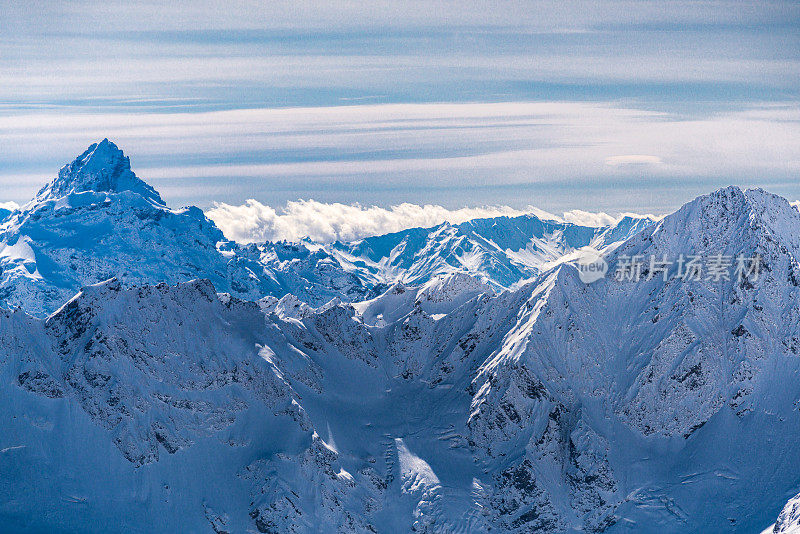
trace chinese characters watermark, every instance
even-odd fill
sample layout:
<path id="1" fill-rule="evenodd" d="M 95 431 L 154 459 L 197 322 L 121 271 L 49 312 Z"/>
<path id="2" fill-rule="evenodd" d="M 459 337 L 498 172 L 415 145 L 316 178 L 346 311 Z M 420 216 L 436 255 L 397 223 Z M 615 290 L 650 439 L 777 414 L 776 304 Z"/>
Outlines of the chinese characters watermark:
<path id="1" fill-rule="evenodd" d="M 742 255 L 734 256 L 719 253 L 711 255 L 690 255 L 680 254 L 677 258 L 669 259 L 665 256 L 622 255 L 617 258 L 616 270 L 613 274 L 614 279 L 618 281 L 638 281 L 644 279 L 649 280 L 658 277 L 665 281 L 671 278 L 677 278 L 689 281 L 710 281 L 714 282 L 735 280 L 740 281 L 746 279 L 752 282 L 758 281 L 761 269 L 762 263 L 760 255 L 746 256 Z"/>
<path id="2" fill-rule="evenodd" d="M 741 255 L 735 256 L 719 253 L 715 254 L 681 254 L 675 258 L 669 258 L 665 255 L 621 255 L 616 258 L 616 267 L 610 276 L 618 282 L 634 282 L 656 278 L 666 281 L 672 278 L 687 281 L 708 281 L 715 282 L 735 280 L 739 282 L 746 280 L 753 282 L 758 280 L 763 265 L 761 256 L 757 254 L 750 256 Z M 597 250 L 587 247 L 578 251 L 578 256 L 575 263 L 580 278 L 585 284 L 590 284 L 605 277 L 609 271 L 609 264 Z"/>

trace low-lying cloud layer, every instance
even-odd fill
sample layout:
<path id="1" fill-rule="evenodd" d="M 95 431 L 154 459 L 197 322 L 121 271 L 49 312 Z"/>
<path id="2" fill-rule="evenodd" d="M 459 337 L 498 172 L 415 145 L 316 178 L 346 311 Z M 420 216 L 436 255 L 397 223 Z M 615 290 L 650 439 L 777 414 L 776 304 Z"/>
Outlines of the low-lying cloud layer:
<path id="1" fill-rule="evenodd" d="M 9 211 L 14 211 L 18 209 L 19 209 L 19 204 L 15 202 L 11 201 L 6 201 L 8 202 L 0 202 L 0 210 Z"/>
<path id="2" fill-rule="evenodd" d="M 420 205 L 404 203 L 387 208 L 336 203 L 324 203 L 311 200 L 293 201 L 278 209 L 251 199 L 241 206 L 218 203 L 206 213 L 222 230 L 229 239 L 244 243 L 283 240 L 296 241 L 306 237 L 316 242 L 351 241 L 371 236 L 390 233 L 416 227 L 431 227 L 446 222 L 457 224 L 474 219 L 504 216 L 518 216 L 530 213 L 546 219 L 561 220 L 587 226 L 602 226 L 612 224 L 619 219 L 605 213 L 593 213 L 574 209 L 560 217 L 532 207 L 522 210 L 503 206 L 450 209 L 437 205 Z"/>

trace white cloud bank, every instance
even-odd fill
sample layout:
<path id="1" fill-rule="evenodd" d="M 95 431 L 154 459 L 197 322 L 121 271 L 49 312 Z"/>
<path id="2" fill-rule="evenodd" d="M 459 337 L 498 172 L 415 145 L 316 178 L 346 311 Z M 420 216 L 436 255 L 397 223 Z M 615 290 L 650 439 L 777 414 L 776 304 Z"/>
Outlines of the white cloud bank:
<path id="1" fill-rule="evenodd" d="M 20 207 L 18 203 L 11 201 L 7 201 L 9 202 L 0 202 L 0 211 L 4 210 L 11 211 L 16 211 Z"/>
<path id="2" fill-rule="evenodd" d="M 619 218 L 603 213 L 594 213 L 578 210 L 567 211 L 562 217 L 531 207 L 521 210 L 505 206 L 478 207 L 450 209 L 437 205 L 420 205 L 404 203 L 387 208 L 336 203 L 324 203 L 311 200 L 290 201 L 279 210 L 250 198 L 244 205 L 233 205 L 218 203 L 206 213 L 230 239 L 244 243 L 284 240 L 295 241 L 307 237 L 317 242 L 352 241 L 371 236 L 396 232 L 415 227 L 431 227 L 446 222 L 457 224 L 474 219 L 504 216 L 518 216 L 530 213 L 545 219 L 564 221 L 587 226 L 602 226 L 615 223 Z"/>
<path id="3" fill-rule="evenodd" d="M 6 217 L 8 216 L 8 212 L 13 212 L 19 210 L 19 205 L 15 202 L 0 202 L 0 223 Z"/>

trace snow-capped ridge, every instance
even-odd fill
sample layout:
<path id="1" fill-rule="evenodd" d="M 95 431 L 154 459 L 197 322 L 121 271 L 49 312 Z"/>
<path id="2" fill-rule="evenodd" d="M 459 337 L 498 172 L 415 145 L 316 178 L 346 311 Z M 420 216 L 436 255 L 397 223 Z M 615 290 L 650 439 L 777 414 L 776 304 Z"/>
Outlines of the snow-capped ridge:
<path id="1" fill-rule="evenodd" d="M 227 240 L 217 226 L 197 207 L 168 208 L 156 191 L 132 173 L 129 160 L 113 142 L 106 139 L 93 145 L 60 172 L 58 177 L 41 189 L 40 194 L 20 210 L 10 213 L 0 228 L 0 297 L 8 306 L 23 305 L 34 315 L 49 315 L 81 287 L 114 276 L 127 284 L 175 283 L 195 278 L 208 278 L 220 292 L 252 300 L 270 295 L 280 298 L 290 292 L 313 308 L 336 298 L 354 303 L 376 297 L 397 281 L 414 287 L 453 273 L 465 273 L 498 290 L 516 287 L 519 281 L 536 277 L 545 264 L 592 240 L 624 239 L 637 224 L 648 225 L 648 221 L 631 222 L 613 230 L 578 226 L 568 223 L 540 220 L 536 215 L 479 219 L 456 225 L 448 223 L 431 228 L 418 228 L 350 243 L 277 242 L 243 245 Z"/>
<path id="2" fill-rule="evenodd" d="M 131 191 L 163 206 L 164 202 L 156 190 L 140 179 L 132 172 L 129 158 L 112 142 L 106 138 L 98 143 L 94 143 L 71 163 L 61 168 L 57 177 L 38 192 L 35 198 L 40 201 L 59 198 L 72 193 L 88 191 L 115 193 L 125 191 Z"/>
<path id="3" fill-rule="evenodd" d="M 422 285 L 416 294 L 415 305 L 421 307 L 428 315 L 438 316 L 449 313 L 459 306 L 479 295 L 495 296 L 496 292 L 495 288 L 476 277 L 470 274 L 462 272 L 455 272 L 439 276 Z"/>
<path id="4" fill-rule="evenodd" d="M 364 323 L 373 326 L 382 326 L 392 322 L 416 310 L 420 310 L 434 318 L 442 317 L 480 295 L 494 296 L 496 292 L 494 288 L 468 273 L 454 272 L 437 276 L 422 285 L 407 285 L 400 282 L 395 283 L 381 295 L 373 299 L 352 304 Z"/>
<path id="5" fill-rule="evenodd" d="M 617 245 L 610 261 L 612 270 L 616 255 L 658 255 L 660 259 L 665 253 L 670 260 L 676 260 L 680 256 L 721 254 L 734 257 L 770 253 L 788 256 L 791 263 L 796 263 L 800 255 L 800 213 L 783 198 L 760 189 L 744 190 L 736 186 L 728 186 L 697 198 L 687 203 L 675 212 L 664 217 L 646 230 Z"/>

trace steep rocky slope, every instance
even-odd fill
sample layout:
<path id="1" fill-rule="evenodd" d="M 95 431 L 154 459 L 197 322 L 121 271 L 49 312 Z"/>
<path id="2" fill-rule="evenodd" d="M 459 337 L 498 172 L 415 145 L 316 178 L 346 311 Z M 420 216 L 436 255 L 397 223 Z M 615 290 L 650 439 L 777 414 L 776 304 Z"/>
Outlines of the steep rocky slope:
<path id="1" fill-rule="evenodd" d="M 797 495 L 789 500 L 779 515 L 776 522 L 769 531 L 775 534 L 797 534 L 800 530 L 800 495 Z"/>

